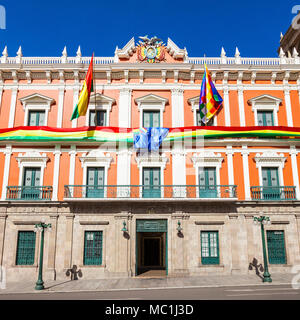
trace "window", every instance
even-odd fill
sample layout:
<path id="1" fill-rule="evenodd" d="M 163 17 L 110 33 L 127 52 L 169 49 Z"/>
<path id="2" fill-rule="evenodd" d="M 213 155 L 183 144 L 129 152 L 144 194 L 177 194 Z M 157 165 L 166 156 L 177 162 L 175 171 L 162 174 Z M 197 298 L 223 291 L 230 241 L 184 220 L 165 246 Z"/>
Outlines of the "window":
<path id="1" fill-rule="evenodd" d="M 201 119 L 200 112 L 200 110 L 197 110 L 196 113 L 196 126 L 205 126 Z M 205 125 L 208 126 L 214 126 L 214 117 Z"/>
<path id="2" fill-rule="evenodd" d="M 161 196 L 161 185 L 160 187 L 161 179 L 160 175 L 161 173 L 161 169 L 159 168 L 144 168 L 143 171 L 143 197 L 146 198 L 160 198 Z"/>
<path id="3" fill-rule="evenodd" d="M 103 198 L 104 196 L 104 184 L 105 172 L 105 168 L 99 167 L 100 168 L 94 167 L 91 167 L 87 168 L 87 197 L 90 198 Z"/>
<path id="4" fill-rule="evenodd" d="M 16 265 L 33 265 L 34 263 L 35 254 L 36 236 L 35 232 L 31 231 L 19 231 L 18 234 L 17 250 L 16 261 Z"/>
<path id="5" fill-rule="evenodd" d="M 143 114 L 143 127 L 147 128 L 154 127 L 160 127 L 160 111 L 144 111 Z"/>
<path id="6" fill-rule="evenodd" d="M 219 240 L 218 231 L 211 232 L 211 231 L 206 232 L 202 231 L 204 232 L 201 232 L 201 250 L 202 264 L 205 265 L 211 265 L 211 264 L 215 265 L 219 264 Z"/>
<path id="7" fill-rule="evenodd" d="M 274 116 L 273 111 L 257 111 L 257 116 L 258 126 L 274 126 Z"/>
<path id="8" fill-rule="evenodd" d="M 101 231 L 87 231 L 85 232 L 84 255 L 84 265 L 102 265 L 102 252 L 103 232 Z"/>
<path id="9" fill-rule="evenodd" d="M 28 126 L 44 126 L 45 124 L 45 111 L 37 110 L 39 111 L 29 111 Z"/>
<path id="10" fill-rule="evenodd" d="M 286 264 L 286 254 L 284 236 L 284 231 L 267 231 L 267 237 L 268 255 L 269 263 L 272 264 Z"/>
<path id="11" fill-rule="evenodd" d="M 107 125 L 107 120 L 106 122 L 107 115 L 106 111 L 100 110 L 91 110 L 90 113 L 89 122 L 89 126 L 102 126 L 102 127 Z"/>

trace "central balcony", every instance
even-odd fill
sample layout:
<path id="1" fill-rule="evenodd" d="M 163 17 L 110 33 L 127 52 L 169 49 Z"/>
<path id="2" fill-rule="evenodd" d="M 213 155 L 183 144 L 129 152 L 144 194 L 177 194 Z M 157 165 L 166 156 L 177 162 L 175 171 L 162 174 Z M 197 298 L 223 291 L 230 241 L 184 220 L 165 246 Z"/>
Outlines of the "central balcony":
<path id="1" fill-rule="evenodd" d="M 98 200 L 107 201 L 105 200 L 113 201 L 130 200 L 135 201 L 150 200 L 185 200 L 187 199 L 197 201 L 201 200 L 212 201 L 220 200 L 227 201 L 237 201 L 236 186 L 222 185 L 224 186 L 204 186 L 186 185 L 182 186 L 174 185 L 155 185 L 157 186 L 129 185 L 120 186 L 114 185 L 104 186 L 72 185 L 67 185 L 65 188 L 64 201 L 89 201 Z"/>

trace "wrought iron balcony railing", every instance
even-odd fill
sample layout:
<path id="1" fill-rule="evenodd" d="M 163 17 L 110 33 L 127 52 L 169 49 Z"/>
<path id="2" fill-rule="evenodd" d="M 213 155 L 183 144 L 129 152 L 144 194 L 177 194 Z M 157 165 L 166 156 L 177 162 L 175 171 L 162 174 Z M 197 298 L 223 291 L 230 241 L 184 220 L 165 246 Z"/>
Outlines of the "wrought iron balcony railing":
<path id="1" fill-rule="evenodd" d="M 116 199 L 174 199 L 230 199 L 237 199 L 236 186 L 209 186 L 181 185 L 182 186 L 174 185 L 159 185 L 155 186 L 149 185 L 150 186 L 136 185 L 120 185 L 98 186 L 76 185 L 67 185 L 65 188 L 65 193 L 64 195 L 65 199 L 97 199 L 101 198 Z"/>
<path id="2" fill-rule="evenodd" d="M 50 201 L 52 197 L 52 193 L 53 189 L 51 186 L 39 186 L 35 187 L 27 186 L 9 186 L 8 188 L 7 186 L 7 191 L 6 200 L 15 201 Z"/>
<path id="3" fill-rule="evenodd" d="M 290 201 L 297 200 L 296 197 L 296 187 L 294 186 L 272 187 L 256 186 L 255 187 L 251 187 L 251 192 L 252 200 L 261 201 Z"/>

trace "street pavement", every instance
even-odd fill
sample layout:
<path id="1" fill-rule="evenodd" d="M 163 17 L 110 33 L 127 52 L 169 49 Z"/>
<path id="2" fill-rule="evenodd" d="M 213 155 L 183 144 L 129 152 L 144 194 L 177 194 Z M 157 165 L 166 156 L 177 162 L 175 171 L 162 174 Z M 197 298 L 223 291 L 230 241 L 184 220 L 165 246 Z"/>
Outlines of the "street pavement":
<path id="1" fill-rule="evenodd" d="M 299 290 L 292 289 L 292 281 L 295 276 L 294 274 L 272 274 L 273 283 L 262 283 L 262 279 L 253 273 L 248 275 L 210 275 L 198 277 L 186 277 L 142 278 L 137 277 L 120 279 L 109 279 L 89 280 L 81 279 L 73 281 L 68 280 L 62 281 L 49 281 L 45 282 L 45 290 L 41 291 L 34 290 L 35 283 L 31 282 L 6 283 L 6 289 L 0 289 L 0 300 L 15 299 L 45 299 L 49 300 L 54 299 L 124 299 L 172 299 L 190 299 L 194 300 L 209 299 L 299 299 Z"/>

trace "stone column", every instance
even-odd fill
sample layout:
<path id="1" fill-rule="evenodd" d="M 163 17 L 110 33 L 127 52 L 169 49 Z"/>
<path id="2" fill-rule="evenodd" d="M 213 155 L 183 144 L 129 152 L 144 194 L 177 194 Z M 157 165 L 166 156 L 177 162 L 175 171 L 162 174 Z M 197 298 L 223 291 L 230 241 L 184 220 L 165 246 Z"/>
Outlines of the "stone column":
<path id="1" fill-rule="evenodd" d="M 53 272 L 53 279 L 56 280 L 56 270 L 55 265 L 56 249 L 57 229 L 57 225 L 58 215 L 56 214 L 52 214 L 54 215 L 50 215 L 50 222 L 52 226 L 52 230 L 49 234 L 49 241 L 48 260 L 48 267 L 49 271 Z"/>
<path id="2" fill-rule="evenodd" d="M 11 99 L 10 110 L 8 126 L 8 128 L 13 128 L 14 126 L 15 114 L 17 99 L 18 89 L 19 88 L 15 87 L 11 89 L 12 91 Z"/>
<path id="3" fill-rule="evenodd" d="M 186 155 L 183 149 L 177 148 L 175 148 L 172 152 L 172 169 L 173 173 L 172 177 L 173 181 L 173 186 L 186 186 Z M 185 188 L 181 187 L 173 187 L 173 190 L 174 196 L 179 197 L 186 197 L 186 192 Z"/>
<path id="4" fill-rule="evenodd" d="M 127 88 L 122 88 L 121 90 L 120 88 L 119 108 L 119 127 L 124 128 L 131 128 L 131 104 L 132 90 Z"/>
<path id="5" fill-rule="evenodd" d="M 293 181 L 294 185 L 296 188 L 296 196 L 297 200 L 300 200 L 300 195 L 299 180 L 297 159 L 297 155 L 298 153 L 295 146 L 291 146 L 290 148 L 290 152 L 292 165 Z"/>
<path id="6" fill-rule="evenodd" d="M 63 114 L 64 104 L 65 88 L 63 87 L 64 88 L 59 88 L 59 93 L 58 106 L 57 123 L 57 128 L 62 128 Z"/>
<path id="7" fill-rule="evenodd" d="M 61 155 L 60 146 L 56 144 L 54 153 L 53 153 L 55 157 L 54 162 L 53 183 L 53 190 L 52 201 L 58 201 L 58 191 L 59 179 L 60 163 L 60 159 Z"/>
<path id="8" fill-rule="evenodd" d="M 7 144 L 6 149 L 4 152 L 5 156 L 4 170 L 3 177 L 2 191 L 2 195 L 1 200 L 4 201 L 6 200 L 6 195 L 8 183 L 9 178 L 10 166 L 11 157 L 12 151 L 12 146 Z"/>
<path id="9" fill-rule="evenodd" d="M 287 124 L 289 127 L 293 127 L 292 111 L 291 106 L 290 90 L 287 88 L 284 89 L 285 100 L 286 108 L 287 120 Z"/>
<path id="10" fill-rule="evenodd" d="M 224 105 L 225 121 L 225 126 L 231 126 L 230 113 L 229 95 L 229 90 L 228 86 L 224 86 L 223 93 L 224 91 Z"/>
<path id="11" fill-rule="evenodd" d="M 227 154 L 228 170 L 228 179 L 229 185 L 234 185 L 234 175 L 233 160 L 234 152 L 231 145 L 228 145 L 227 147 L 226 156 Z"/>
<path id="12" fill-rule="evenodd" d="M 242 146 L 243 150 L 242 151 L 243 163 L 244 181 L 245 196 L 245 200 L 251 200 L 250 185 L 249 166 L 249 161 L 248 156 L 249 158 L 249 152 L 247 146 L 243 145 L 245 146 Z"/>
<path id="13" fill-rule="evenodd" d="M 184 127 L 184 90 L 181 88 L 171 89 L 172 95 L 172 126 L 173 128 L 180 127 Z"/>
<path id="14" fill-rule="evenodd" d="M 3 252 L 4 246 L 5 234 L 6 222 L 7 218 L 7 214 L 5 213 L 0 213 L 0 266 L 2 266 L 3 260 Z"/>
<path id="15" fill-rule="evenodd" d="M 71 268 L 72 266 L 72 256 L 73 236 L 73 231 L 74 217 L 76 217 L 72 214 L 69 214 L 64 217 L 66 217 L 65 224 L 66 224 L 65 229 L 66 230 L 65 237 L 64 249 L 65 251 L 64 268 L 67 269 Z"/>
<path id="16" fill-rule="evenodd" d="M 240 126 L 245 126 L 246 124 L 245 119 L 245 115 L 244 100 L 243 87 L 238 87 L 238 96 L 239 110 L 240 122 Z"/>
<path id="17" fill-rule="evenodd" d="M 240 273 L 240 256 L 241 252 L 239 250 L 239 243 L 238 232 L 239 232 L 238 215 L 229 215 L 230 226 L 231 236 L 231 251 L 232 261 L 231 272 L 232 274 L 236 274 Z"/>

